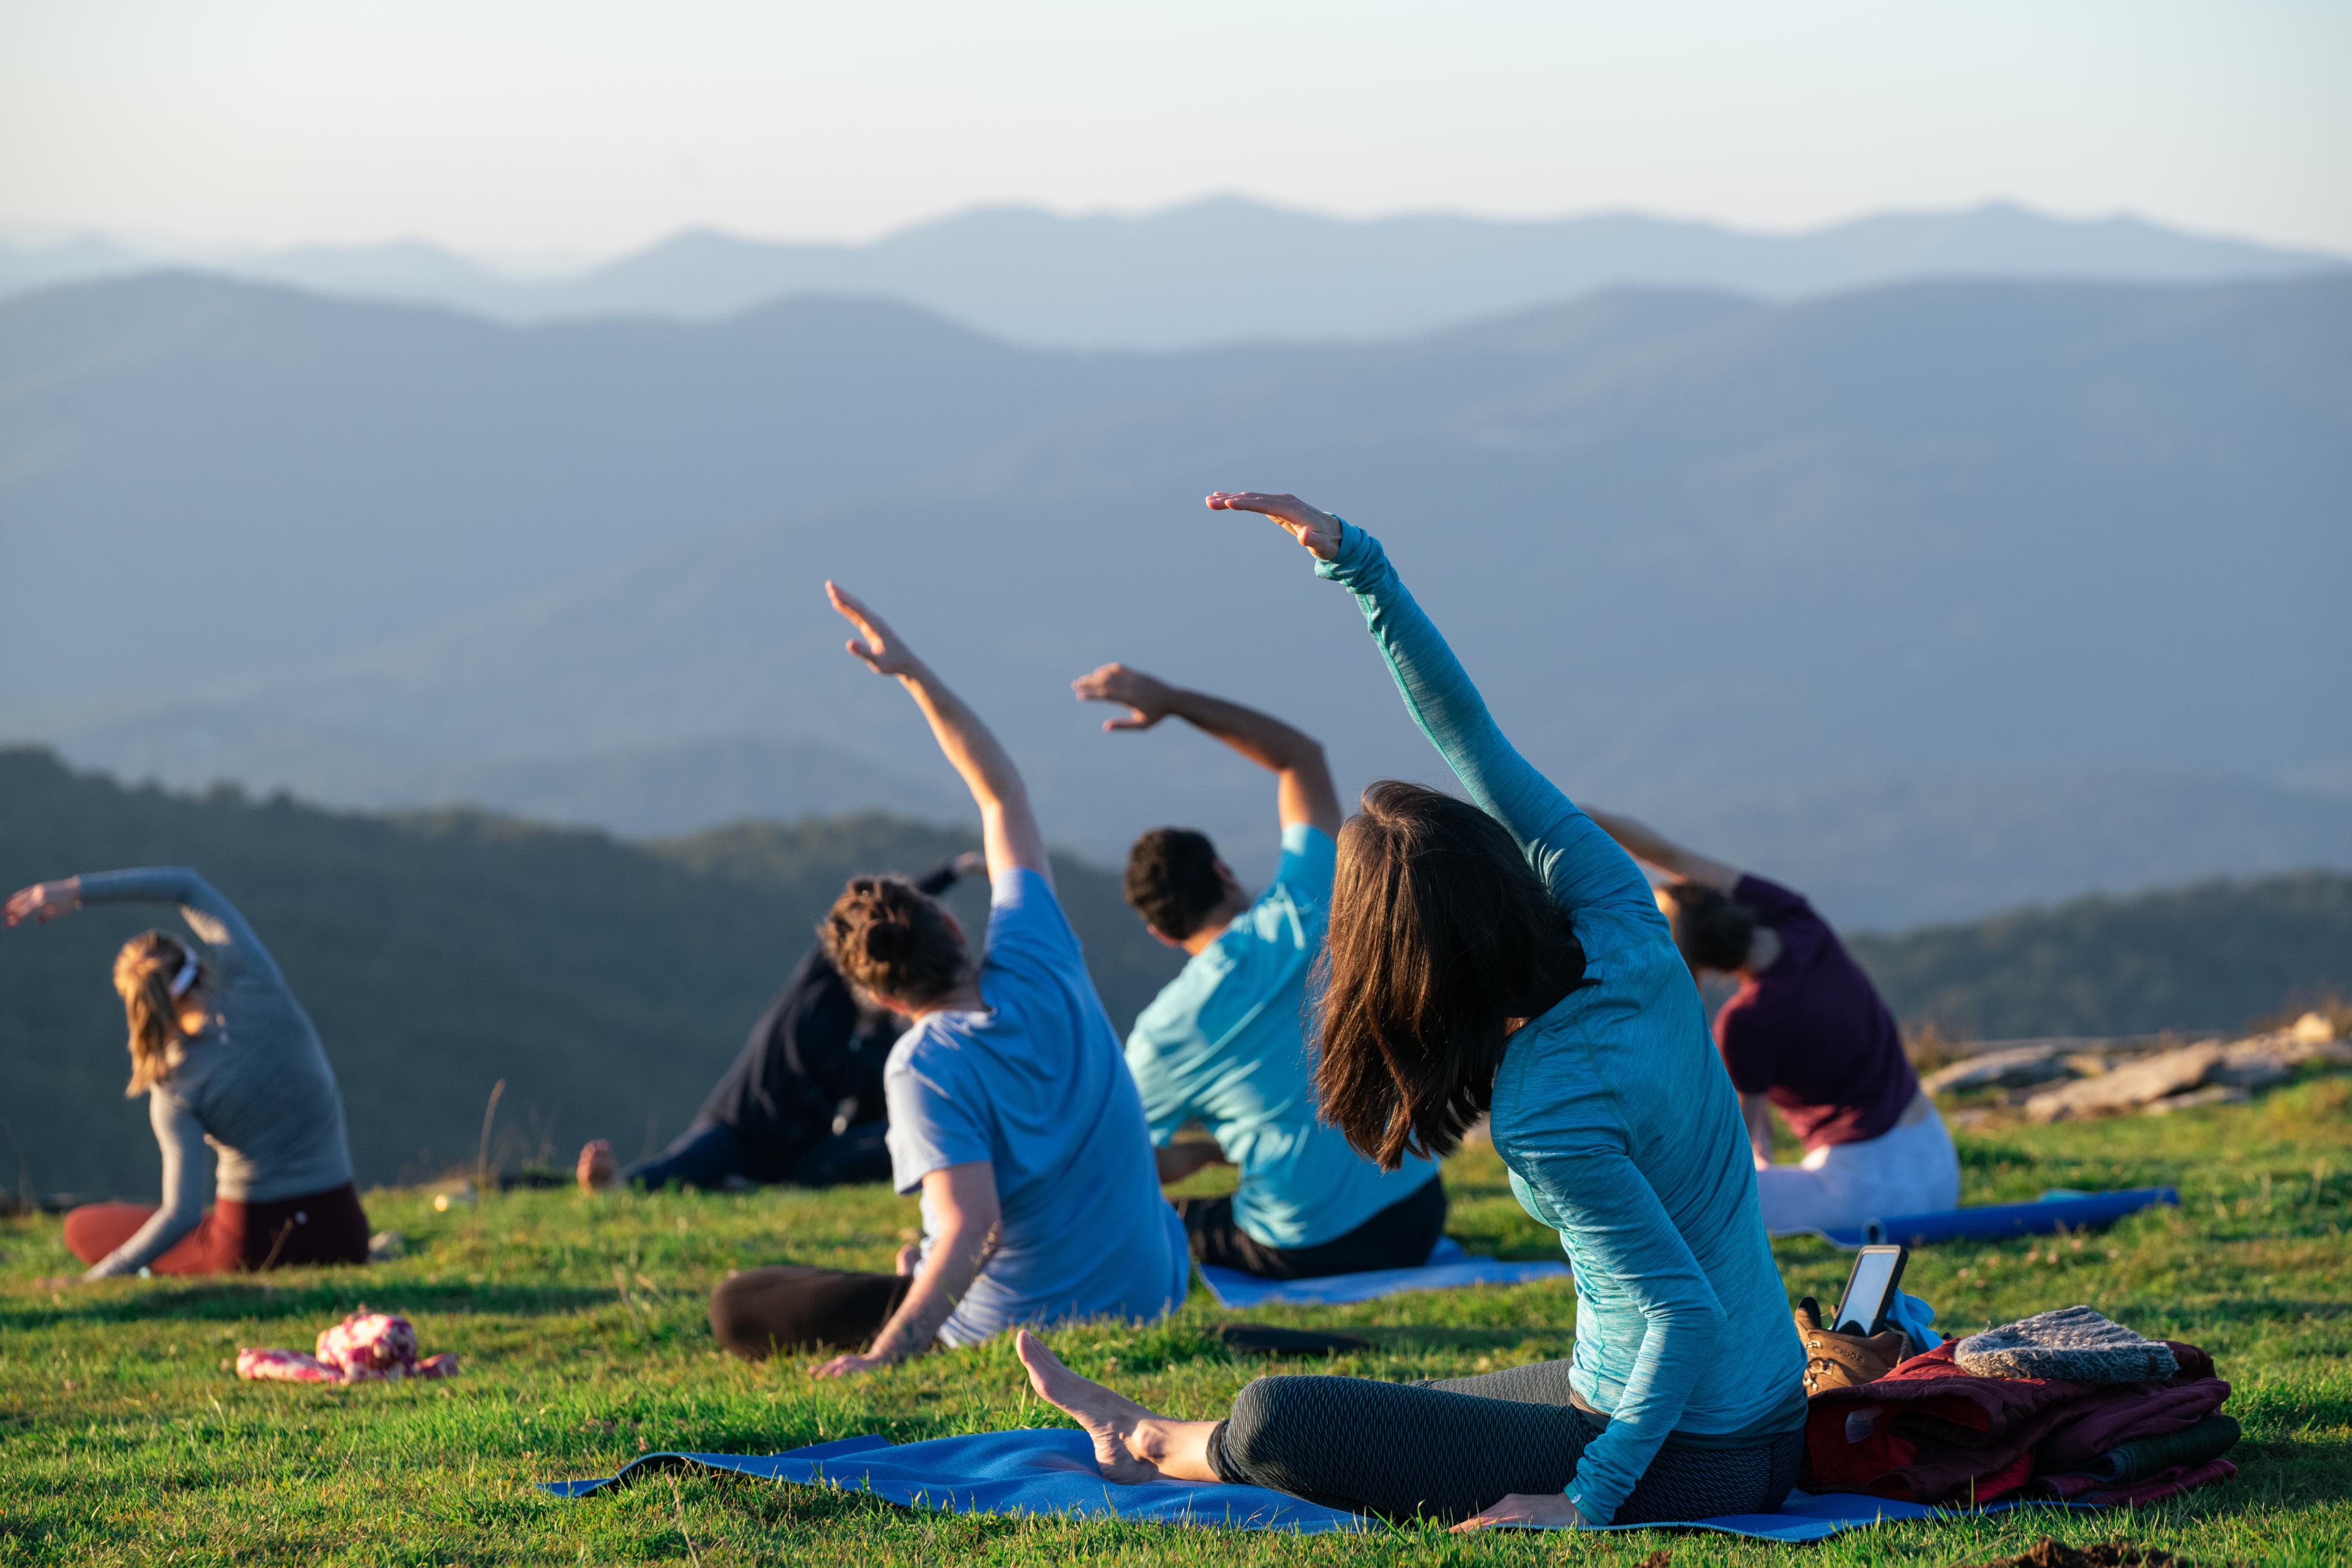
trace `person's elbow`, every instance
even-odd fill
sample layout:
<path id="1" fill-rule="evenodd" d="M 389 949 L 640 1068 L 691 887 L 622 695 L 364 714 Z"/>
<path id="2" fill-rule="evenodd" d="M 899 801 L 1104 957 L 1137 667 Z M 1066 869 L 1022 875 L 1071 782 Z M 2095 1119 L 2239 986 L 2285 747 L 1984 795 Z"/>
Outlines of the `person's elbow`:
<path id="1" fill-rule="evenodd" d="M 1692 1354 L 1706 1354 L 1719 1341 L 1728 1323 L 1728 1313 L 1712 1292 L 1681 1298 L 1663 1304 L 1651 1314 L 1654 1324 L 1675 1342 L 1678 1352 Z"/>

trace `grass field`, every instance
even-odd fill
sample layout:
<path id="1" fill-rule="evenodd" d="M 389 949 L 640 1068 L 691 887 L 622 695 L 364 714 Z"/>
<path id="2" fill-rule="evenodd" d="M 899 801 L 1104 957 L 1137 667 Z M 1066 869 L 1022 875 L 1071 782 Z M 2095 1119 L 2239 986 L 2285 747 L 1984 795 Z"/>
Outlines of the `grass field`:
<path id="1" fill-rule="evenodd" d="M 1979 1127 L 1961 1135 L 1968 1202 L 2030 1198 L 2046 1188 L 2176 1184 L 2185 1202 L 2095 1236 L 1937 1247 L 1915 1258 L 1907 1282 L 1957 1331 L 2083 1300 L 2142 1331 L 2204 1344 L 2236 1387 L 2228 1407 L 2247 1427 L 2237 1481 L 2137 1515 L 2050 1512 L 1865 1531 L 1802 1549 L 1666 1533 L 1450 1536 L 1415 1528 L 1319 1539 L 911 1512 L 865 1497 L 675 1472 L 599 1500 L 558 1502 L 534 1489 L 540 1480 L 607 1473 L 646 1448 L 766 1452 L 865 1432 L 903 1440 L 1060 1421 L 1033 1399 L 1003 1345 L 936 1355 L 857 1384 L 814 1384 L 798 1362 L 752 1367 L 718 1354 L 703 1321 L 704 1294 L 730 1268 L 780 1259 L 882 1268 L 915 1221 L 913 1205 L 881 1190 L 587 1200 L 565 1191 L 514 1193 L 443 1215 L 419 1192 L 371 1194 L 371 1216 L 412 1239 L 409 1257 L 386 1266 L 218 1284 L 127 1281 L 55 1294 L 34 1282 L 68 1268 L 54 1217 L 0 1220 L 0 1563 L 1637 1563 L 1664 1546 L 1675 1563 L 1965 1563 L 2017 1551 L 2042 1533 L 2079 1542 L 2121 1535 L 2210 1562 L 2346 1563 L 2352 1546 L 2352 1079 L 2296 1084 L 2252 1105 L 2086 1125 Z M 1389 1378 L 1447 1375 L 1568 1353 L 1574 1308 L 1564 1289 L 1540 1286 L 1411 1296 L 1360 1307 L 1258 1310 L 1253 1320 L 1357 1329 L 1377 1347 L 1330 1370 Z M 1052 1336 L 1066 1358 L 1175 1415 L 1213 1415 L 1265 1362 L 1234 1360 L 1209 1335 L 1220 1314 L 1198 1290 L 1181 1312 L 1158 1327 L 1082 1327 Z M 320 1329 L 361 1302 L 410 1315 L 428 1352 L 457 1351 L 466 1370 L 457 1382 L 332 1388 L 238 1383 L 224 1364 L 244 1344 L 308 1347 Z M 1456 1235 L 1475 1250 L 1551 1256 L 1554 1241 L 1517 1211 L 1492 1154 L 1474 1150 L 1447 1166 Z M 1833 1295 L 1844 1264 L 1824 1245 L 1788 1242 L 1778 1252 L 1790 1294 Z"/>

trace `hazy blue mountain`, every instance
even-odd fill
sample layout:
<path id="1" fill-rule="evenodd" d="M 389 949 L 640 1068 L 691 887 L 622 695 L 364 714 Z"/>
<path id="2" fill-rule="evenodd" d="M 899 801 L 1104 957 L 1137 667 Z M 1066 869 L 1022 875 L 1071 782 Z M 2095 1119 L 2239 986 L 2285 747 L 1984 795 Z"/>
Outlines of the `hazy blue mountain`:
<path id="1" fill-rule="evenodd" d="M 2352 801 L 2253 779 L 2113 771 L 2092 773 L 1982 773 L 1691 792 L 1671 784 L 1640 795 L 1640 811 L 1655 826 L 1693 847 L 1795 885 L 1847 929 L 1880 931 L 2066 900 L 2089 892 L 2126 893 L 2221 876 L 2247 877 L 2326 867 L 2352 870 Z M 932 779 L 898 773 L 836 746 L 788 736 L 746 734 L 578 753 L 487 759 L 381 748 L 361 732 L 257 719 L 240 710 L 190 708 L 92 731 L 65 748 L 71 762 L 128 779 L 195 790 L 223 780 L 340 807 L 472 806 L 635 837 L 685 834 L 751 819 L 785 821 L 875 809 L 954 826 L 971 821 L 971 805 L 945 767 L 928 756 Z M 1039 777 L 1039 795 L 1073 847 L 1108 864 L 1120 864 L 1134 833 L 1165 816 L 1211 831 L 1248 881 L 1269 875 L 1275 857 L 1268 790 L 1257 772 L 1181 742 L 1152 759 L 1181 769 L 1172 780 L 1108 779 L 1098 790 L 1073 787 L 1066 763 Z"/>
<path id="2" fill-rule="evenodd" d="M 2352 871 L 2352 802 L 2253 779 L 2110 770 L 2087 773 L 1956 773 L 1687 795 L 1667 787 L 1642 803 L 1645 818 L 1685 843 L 1798 888 L 1850 930 L 1887 931 L 2053 903 L 2093 891 L 2124 895 L 2217 877 L 2252 878 L 2323 867 Z"/>
<path id="3" fill-rule="evenodd" d="M 1571 789 L 1654 817 L 1818 889 L 1845 917 L 1877 923 L 2261 863 L 2346 863 L 2329 803 L 2229 781 L 2328 773 L 2352 753 L 2352 279 L 2190 287 L 1943 281 L 1776 304 L 1711 292 L 1624 290 L 1473 327 L 1378 343 L 1147 354 L 1024 350 L 876 300 L 800 299 L 719 324 L 602 321 L 526 328 L 178 276 L 61 290 L 0 304 L 0 570 L 30 585 L 0 625 L 0 728 L 119 764 L 186 719 L 299 726 L 441 768 L 793 737 L 957 796 L 905 699 L 846 659 L 819 586 L 830 575 L 870 595 L 1006 733 L 1057 837 L 1104 856 L 1153 821 L 1271 837 L 1263 776 L 1192 734 L 1103 737 L 1066 692 L 1070 677 L 1114 657 L 1286 711 L 1326 737 L 1345 782 L 1436 773 L 1346 602 L 1269 525 L 1204 512 L 1206 489 L 1250 484 L 1293 488 L 1377 531 L 1528 753 Z M 1877 802 L 1830 844 L 1791 818 Z M 2137 780 L 2123 806 L 2095 784 L 2040 799 L 2048 777 Z M 1832 848 L 1883 840 L 1921 858 L 1873 866 Z M 2219 779 L 2226 802 L 2208 810 L 2179 779 Z"/>
<path id="4" fill-rule="evenodd" d="M 131 247 L 99 236 L 79 236 L 58 240 L 0 242 L 0 298 L 58 285 L 130 275 L 154 268 L 157 258 Z"/>
<path id="5" fill-rule="evenodd" d="M 750 819 L 786 820 L 877 810 L 937 822 L 969 815 L 969 799 L 951 784 L 908 777 L 835 746 L 786 735 L 731 734 L 675 743 L 556 753 L 491 755 L 446 754 L 389 744 L 367 731 L 279 719 L 250 709 L 177 708 L 146 720 L 91 730 L 74 742 L 71 760 L 124 778 L 187 791 L 231 781 L 254 793 L 286 792 L 312 802 L 349 807 L 470 806 L 556 825 L 593 826 L 634 838 L 684 834 Z"/>
<path id="6" fill-rule="evenodd" d="M 1062 216 L 1019 206 L 977 210 L 913 226 L 864 245 L 778 243 L 693 229 L 570 278 L 516 279 L 423 244 L 309 248 L 220 264 L 240 276 L 347 295 L 453 307 L 520 321 L 616 314 L 714 320 L 792 293 L 846 293 L 892 298 L 1016 341 L 1066 346 L 1177 348 L 1227 342 L 1367 339 L 1426 330 L 1621 286 L 1676 286 L 1793 299 L 1924 277 L 1995 277 L 2180 283 L 2280 277 L 2352 266 L 2348 258 L 2185 232 L 2134 218 L 2063 219 L 2002 203 L 1964 211 L 1880 215 L 1787 235 L 1624 213 L 1527 221 L 1425 214 L 1349 221 L 1227 196 L 1138 216 Z"/>

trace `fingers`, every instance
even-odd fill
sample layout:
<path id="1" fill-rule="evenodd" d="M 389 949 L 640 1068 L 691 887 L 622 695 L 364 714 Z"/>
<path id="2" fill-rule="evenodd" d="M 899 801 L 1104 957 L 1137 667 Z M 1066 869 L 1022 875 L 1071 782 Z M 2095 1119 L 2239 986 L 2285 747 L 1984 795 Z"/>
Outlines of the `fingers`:
<path id="1" fill-rule="evenodd" d="M 882 625 L 870 609 L 858 599 L 828 579 L 825 586 L 828 598 L 834 609 L 855 625 L 867 644 L 878 644 L 886 640 Z M 856 651 L 856 645 L 852 644 L 852 651 Z"/>
<path id="2" fill-rule="evenodd" d="M 825 588 L 831 605 L 839 613 L 859 624 L 862 630 L 871 620 L 870 613 L 862 602 L 831 580 L 826 580 Z"/>
<path id="3" fill-rule="evenodd" d="M 1080 700 L 1118 700 L 1114 695 L 1134 678 L 1134 673 L 1121 663 L 1114 662 L 1099 667 L 1072 682 L 1073 690 Z"/>
<path id="4" fill-rule="evenodd" d="M 1339 523 L 1334 518 L 1288 494 L 1213 491 L 1205 501 L 1211 509 L 1257 512 L 1276 521 L 1319 560 L 1334 559 L 1339 546 Z"/>
<path id="5" fill-rule="evenodd" d="M 1107 732 L 1149 729 L 1153 722 L 1139 710 L 1130 709 L 1129 714 L 1122 716 L 1116 716 L 1103 721 L 1102 729 Z"/>
<path id="6" fill-rule="evenodd" d="M 1217 491 L 1205 498 L 1209 509 L 1254 511 L 1285 521 L 1299 522 L 1307 510 L 1295 496 L 1285 493 Z"/>
<path id="7" fill-rule="evenodd" d="M 1497 1503 L 1450 1528 L 1449 1533 L 1472 1533 L 1499 1525 L 1524 1522 L 1528 1517 L 1523 1511 L 1507 1503 Z"/>

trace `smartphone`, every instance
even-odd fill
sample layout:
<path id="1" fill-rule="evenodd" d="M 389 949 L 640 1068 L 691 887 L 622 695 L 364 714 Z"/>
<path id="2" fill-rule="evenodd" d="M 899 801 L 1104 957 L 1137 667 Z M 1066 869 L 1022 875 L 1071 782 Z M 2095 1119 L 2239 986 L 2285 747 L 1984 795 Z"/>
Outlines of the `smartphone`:
<path id="1" fill-rule="evenodd" d="M 1907 1258 L 1907 1247 L 1900 1245 L 1873 1245 L 1861 1248 L 1832 1320 L 1832 1331 L 1865 1337 L 1882 1331 L 1888 1310 L 1895 1304 Z"/>

